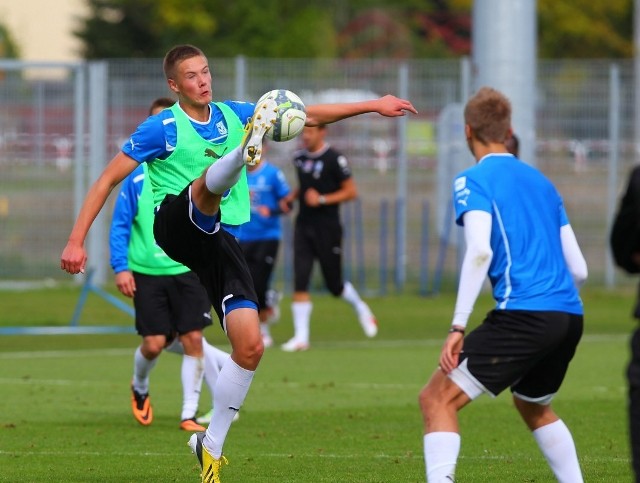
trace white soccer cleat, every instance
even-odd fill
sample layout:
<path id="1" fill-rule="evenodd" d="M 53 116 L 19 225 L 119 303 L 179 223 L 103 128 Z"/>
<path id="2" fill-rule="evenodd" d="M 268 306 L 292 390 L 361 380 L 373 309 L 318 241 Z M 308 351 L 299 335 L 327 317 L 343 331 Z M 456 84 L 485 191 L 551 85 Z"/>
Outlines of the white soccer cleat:
<path id="1" fill-rule="evenodd" d="M 372 338 L 376 336 L 378 332 L 378 326 L 377 321 L 375 317 L 369 307 L 364 301 L 358 306 L 357 311 L 359 322 L 366 336 Z"/>
<path id="2" fill-rule="evenodd" d="M 262 152 L 262 144 L 264 136 L 273 126 L 277 118 L 278 105 L 275 99 L 271 97 L 267 97 L 266 99 L 259 101 L 255 108 L 251 121 L 247 124 L 242 145 L 242 154 L 244 162 L 248 165 L 252 166 L 260 163 Z"/>
<path id="3" fill-rule="evenodd" d="M 309 349 L 309 344 L 298 340 L 294 337 L 287 342 L 281 345 L 281 349 L 286 352 L 298 352 L 305 351 Z"/>

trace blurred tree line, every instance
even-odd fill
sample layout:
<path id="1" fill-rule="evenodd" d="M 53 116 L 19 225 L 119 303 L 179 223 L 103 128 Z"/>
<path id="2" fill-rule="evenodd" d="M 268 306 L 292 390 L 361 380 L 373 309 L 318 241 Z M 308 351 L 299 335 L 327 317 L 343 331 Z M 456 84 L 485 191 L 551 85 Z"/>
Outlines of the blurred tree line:
<path id="1" fill-rule="evenodd" d="M 84 57 L 90 58 L 137 57 L 162 57 L 167 50 L 177 43 L 191 43 L 200 47 L 210 57 L 229 57 L 244 55 L 249 57 L 314 58 L 320 57 L 357 58 L 381 57 L 404 58 L 444 58 L 470 54 L 473 0 L 310 0 L 303 1 L 279 0 L 260 2 L 249 0 L 87 0 L 90 7 L 90 16 L 80 20 L 80 27 L 75 33 L 84 43 Z M 633 56 L 633 0 L 537 0 L 539 51 L 539 58 L 620 58 Z"/>
<path id="2" fill-rule="evenodd" d="M 172 46 L 181 43 L 195 43 L 210 57 L 233 57 L 238 56 L 280 58 L 445 58 L 471 54 L 472 0 L 312 0 L 271 0 L 264 2 L 249 0 L 86 0 L 90 14 L 76 19 L 78 27 L 74 33 L 83 43 L 83 56 L 88 59 L 104 58 L 161 57 Z M 537 0 L 538 20 L 538 57 L 543 58 L 624 58 L 633 56 L 633 0 Z M 18 51 L 0 20 L 0 49 L 4 48 L 5 57 L 18 57 Z"/>

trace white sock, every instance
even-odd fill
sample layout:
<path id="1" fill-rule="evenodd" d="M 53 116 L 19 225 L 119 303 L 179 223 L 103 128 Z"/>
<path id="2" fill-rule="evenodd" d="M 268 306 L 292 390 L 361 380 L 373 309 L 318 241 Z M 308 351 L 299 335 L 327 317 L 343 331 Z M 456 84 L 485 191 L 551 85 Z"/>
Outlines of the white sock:
<path id="1" fill-rule="evenodd" d="M 454 481 L 455 469 L 460 447 L 460 434 L 453 432 L 433 432 L 424 435 L 424 453 L 427 483 L 442 483 Z"/>
<path id="2" fill-rule="evenodd" d="M 132 386 L 139 394 L 146 394 L 149 390 L 149 374 L 157 362 L 157 358 L 152 360 L 146 359 L 142 353 L 139 345 L 134 354 L 134 366 Z"/>
<path id="3" fill-rule="evenodd" d="M 341 297 L 352 305 L 357 309 L 359 304 L 363 302 L 354 286 L 348 281 L 344 281 L 343 289 Z"/>
<path id="4" fill-rule="evenodd" d="M 310 319 L 313 307 L 312 302 L 308 301 L 302 302 L 292 302 L 292 309 L 294 329 L 294 337 L 297 341 L 308 344 L 310 336 Z"/>
<path id="5" fill-rule="evenodd" d="M 183 404 L 181 416 L 181 420 L 190 419 L 195 417 L 197 411 L 203 377 L 204 367 L 204 358 L 200 358 L 187 355 L 183 355 L 181 371 L 181 375 L 183 391 Z"/>
<path id="6" fill-rule="evenodd" d="M 206 341 L 203 336 L 204 366 L 204 379 L 212 397 L 213 398 L 215 384 L 216 384 L 221 368 L 229 357 L 229 354 L 213 346 Z"/>
<path id="7" fill-rule="evenodd" d="M 536 441 L 558 481 L 561 483 L 581 483 L 583 480 L 573 439 L 569 430 L 562 420 L 559 420 L 550 424 L 541 427 L 532 432 Z"/>
<path id="8" fill-rule="evenodd" d="M 241 367 L 229 357 L 220 371 L 214 390 L 214 401 L 212 419 L 207 429 L 203 443 L 210 452 L 213 457 L 217 459 L 221 457 L 225 439 L 234 417 L 244 402 L 253 378 L 255 371 L 250 371 Z"/>
<path id="9" fill-rule="evenodd" d="M 206 186 L 211 193 L 218 194 L 222 194 L 237 183 L 244 166 L 244 162 L 241 155 L 242 151 L 241 147 L 237 147 L 216 161 L 207 169 L 206 176 Z"/>

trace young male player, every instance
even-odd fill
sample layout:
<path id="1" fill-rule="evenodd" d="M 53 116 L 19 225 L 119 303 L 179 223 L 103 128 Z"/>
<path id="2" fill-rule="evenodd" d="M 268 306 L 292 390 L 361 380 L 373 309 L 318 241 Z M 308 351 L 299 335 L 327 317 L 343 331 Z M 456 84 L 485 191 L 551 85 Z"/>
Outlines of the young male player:
<path id="1" fill-rule="evenodd" d="M 294 230 L 294 289 L 292 305 L 294 336 L 281 347 L 283 351 L 291 352 L 308 350 L 310 341 L 310 321 L 313 306 L 309 289 L 313 266 L 317 259 L 327 288 L 334 297 L 340 297 L 353 307 L 366 337 L 376 337 L 378 330 L 377 322 L 367 303 L 363 301 L 355 288 L 348 280 L 344 280 L 342 272 L 342 227 L 339 210 L 341 203 L 355 199 L 357 195 L 357 188 L 346 157 L 328 144 L 326 140 L 327 126 L 321 125 L 304 127 L 301 137 L 304 148 L 295 154 L 294 163 L 299 185 L 290 197 L 298 201 L 299 208 Z"/>
<path id="2" fill-rule="evenodd" d="M 460 445 L 457 412 L 481 394 L 496 395 L 510 387 L 516 408 L 533 435 L 557 479 L 564 483 L 581 483 L 582 476 L 572 436 L 568 429 L 551 408 L 551 401 L 560 387 L 583 331 L 583 308 L 577 289 L 587 278 L 587 267 L 564 208 L 562 198 L 550 181 L 537 170 L 508 153 L 505 143 L 511 133 L 511 104 L 505 96 L 492 88 L 481 88 L 466 104 L 464 115 L 467 142 L 477 164 L 459 174 L 454 181 L 454 200 L 457 224 L 463 225 L 466 245 L 453 321 L 441 352 L 438 368 L 420 394 L 420 405 L 424 421 L 424 453 L 428 483 L 453 481 Z M 486 317 L 482 324 L 465 336 L 467 322 L 487 273 L 492 284 L 496 307 Z"/>
<path id="3" fill-rule="evenodd" d="M 249 219 L 249 202 L 244 163 L 259 164 L 262 153 L 262 139 L 275 120 L 278 107 L 274 99 L 268 98 L 258 105 L 240 102 L 212 102 L 212 78 L 207 58 L 201 50 L 191 45 L 178 45 L 165 54 L 163 66 L 168 85 L 179 100 L 172 108 L 143 122 L 107 166 L 88 192 L 61 257 L 61 268 L 72 275 L 84 271 L 87 259 L 84 243 L 88 230 L 113 188 L 142 162 L 148 162 L 156 209 L 154 233 L 157 242 L 167 255 L 193 270 L 207 290 L 209 298 L 232 347 L 231 356 L 221 369 L 214 391 L 213 416 L 206 432 L 193 434 L 189 444 L 201 463 L 203 483 L 219 482 L 220 469 L 227 461 L 223 454 L 223 447 L 231 422 L 243 403 L 264 350 L 259 324 L 257 300 L 252 280 L 241 250 L 234 235 L 235 228 Z M 389 95 L 375 100 L 351 103 L 307 106 L 307 124 L 313 125 L 329 123 L 368 112 L 394 117 L 417 111 L 409 102 Z M 194 356 L 202 357 L 202 335 L 194 338 Z"/>
<path id="4" fill-rule="evenodd" d="M 133 375 L 131 385 L 132 396 L 131 401 L 134 418 L 142 425 L 150 425 L 153 420 L 153 409 L 149 395 L 149 377 L 160 353 L 164 350 L 182 355 L 181 377 L 183 392 L 183 401 L 180 428 L 189 432 L 206 430 L 196 419 L 203 375 L 212 395 L 219 371 L 229 354 L 212 346 L 203 338 L 204 358 L 196 358 L 186 354 L 181 339 L 195 328 L 203 329 L 211 324 L 210 305 L 206 292 L 196 276 L 186 267 L 169 258 L 155 242 L 153 235 L 153 198 L 150 183 L 146 182 L 147 166 L 142 164 L 123 180 L 114 208 L 110 232 L 110 261 L 115 274 L 115 282 L 118 289 L 123 295 L 134 298 L 136 329 L 143 340 L 135 351 Z M 174 99 L 163 97 L 153 100 L 148 114 L 155 115 L 176 103 Z"/>

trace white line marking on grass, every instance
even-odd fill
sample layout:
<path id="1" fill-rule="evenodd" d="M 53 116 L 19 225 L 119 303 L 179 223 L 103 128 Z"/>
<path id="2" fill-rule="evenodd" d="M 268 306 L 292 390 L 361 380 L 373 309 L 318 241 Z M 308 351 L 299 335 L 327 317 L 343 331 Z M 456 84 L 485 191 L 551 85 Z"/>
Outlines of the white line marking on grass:
<path id="1" fill-rule="evenodd" d="M 318 342 L 312 344 L 312 348 L 323 349 L 363 349 L 415 347 L 440 346 L 444 341 L 444 337 L 440 339 L 388 340 L 378 340 Z M 67 350 L 49 351 L 34 351 L 4 352 L 0 353 L 0 360 L 8 360 L 38 358 L 63 358 L 76 357 L 80 358 L 101 356 L 129 356 L 134 348 L 116 348 L 106 349 Z M 627 341 L 631 334 L 593 334 L 583 336 L 582 342 L 612 342 Z"/>
<path id="2" fill-rule="evenodd" d="M 112 384 L 108 382 L 96 381 L 61 380 L 51 379 L 16 378 L 0 378 L 0 385 L 23 385 L 54 386 L 76 386 L 99 387 Z"/>
<path id="3" fill-rule="evenodd" d="M 0 360 L 26 359 L 39 358 L 67 358 L 80 357 L 84 358 L 89 357 L 117 356 L 130 355 L 135 348 L 129 348 L 127 349 L 101 349 L 79 350 L 42 351 L 5 352 L 0 354 Z"/>
<path id="4" fill-rule="evenodd" d="M 416 454 L 409 455 L 405 453 L 397 455 L 382 454 L 378 453 L 371 456 L 364 453 L 350 454 L 346 453 L 340 454 L 320 452 L 316 453 L 262 453 L 244 456 L 248 458 L 267 458 L 290 459 L 301 458 L 342 459 L 346 460 L 368 458 L 398 460 L 422 459 L 422 454 Z M 182 456 L 186 458 L 193 458 L 193 454 L 187 453 L 177 455 L 176 452 L 129 452 L 67 451 L 6 451 L 0 450 L 0 456 L 97 456 L 101 457 L 118 456 L 128 456 L 169 457 Z M 533 456 L 524 454 L 522 455 L 494 455 L 472 456 L 460 455 L 458 459 L 472 461 L 493 461 L 498 460 L 521 461 L 530 461 Z M 624 457 L 585 457 L 581 456 L 580 460 L 599 463 L 613 462 L 626 464 L 630 462 L 630 458 Z"/>

